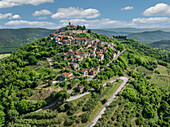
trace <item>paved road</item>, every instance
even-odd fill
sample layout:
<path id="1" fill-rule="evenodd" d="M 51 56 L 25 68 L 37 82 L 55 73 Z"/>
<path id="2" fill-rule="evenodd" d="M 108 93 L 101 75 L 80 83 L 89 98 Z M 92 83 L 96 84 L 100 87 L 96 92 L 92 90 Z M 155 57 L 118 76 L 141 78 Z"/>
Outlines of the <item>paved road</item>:
<path id="1" fill-rule="evenodd" d="M 51 104 L 44 107 L 33 112 L 38 112 L 49 108 L 52 107 L 57 104 L 57 101 L 56 101 L 52 103 Z"/>
<path id="2" fill-rule="evenodd" d="M 78 99 L 82 97 L 91 93 L 92 92 L 87 92 L 79 95 L 73 96 L 72 95 L 69 99 L 65 100 L 69 102 L 70 101 L 72 101 Z"/>
<path id="3" fill-rule="evenodd" d="M 110 83 L 112 83 L 116 81 L 118 79 L 124 80 L 123 81 L 123 82 L 120 87 L 119 87 L 115 93 L 118 93 L 123 87 L 126 83 L 128 79 L 129 78 L 123 77 L 119 77 L 117 78 L 116 78 L 110 81 Z M 89 94 L 95 90 L 90 90 L 92 91 L 89 91 L 85 93 L 79 95 L 73 96 L 72 96 L 68 99 L 66 100 L 67 102 L 75 100 L 80 98 L 84 96 Z M 36 112 L 38 112 L 45 109 L 52 107 L 57 104 L 57 101 L 54 102 L 49 105 L 35 111 Z M 108 102 L 111 102 L 109 104 L 114 100 L 110 100 L 110 98 Z M 107 83 L 106 83 L 104 84 L 102 85 L 105 86 L 106 86 Z M 68 93 L 70 92 L 68 91 L 67 91 Z"/>
<path id="4" fill-rule="evenodd" d="M 113 83 L 116 79 L 120 79 L 124 81 L 123 82 L 113 95 L 108 101 L 105 106 L 96 117 L 91 123 L 88 127 L 94 127 L 96 124 L 98 120 L 99 120 L 106 110 L 106 109 L 112 102 L 116 97 L 116 96 L 118 93 L 119 92 L 120 92 L 125 85 L 127 83 L 128 79 L 127 77 L 120 77 L 118 78 L 117 78 L 111 81 L 110 83 Z M 105 83 L 104 85 L 106 85 Z"/>

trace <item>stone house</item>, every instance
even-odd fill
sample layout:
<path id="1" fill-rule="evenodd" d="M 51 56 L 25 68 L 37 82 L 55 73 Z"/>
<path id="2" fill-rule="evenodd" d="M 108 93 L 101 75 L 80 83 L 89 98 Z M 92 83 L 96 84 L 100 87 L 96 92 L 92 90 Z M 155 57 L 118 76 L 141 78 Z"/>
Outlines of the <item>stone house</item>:
<path id="1" fill-rule="evenodd" d="M 95 69 L 93 69 L 88 73 L 91 75 L 97 74 L 96 73 Z"/>
<path id="2" fill-rule="evenodd" d="M 84 85 L 81 85 L 77 87 L 77 90 L 81 92 L 85 91 L 84 90 Z"/>
<path id="3" fill-rule="evenodd" d="M 99 60 L 99 61 L 103 61 L 104 59 L 104 54 L 98 54 L 97 57 Z"/>
<path id="4" fill-rule="evenodd" d="M 74 76 L 72 72 L 66 73 L 68 72 L 65 72 L 61 74 L 60 75 L 58 78 L 59 81 L 65 81 L 67 76 L 69 77 L 67 78 L 73 78 Z"/>
<path id="5" fill-rule="evenodd" d="M 89 75 L 88 74 L 88 69 L 84 69 L 81 71 L 79 72 L 81 73 L 85 76 Z"/>

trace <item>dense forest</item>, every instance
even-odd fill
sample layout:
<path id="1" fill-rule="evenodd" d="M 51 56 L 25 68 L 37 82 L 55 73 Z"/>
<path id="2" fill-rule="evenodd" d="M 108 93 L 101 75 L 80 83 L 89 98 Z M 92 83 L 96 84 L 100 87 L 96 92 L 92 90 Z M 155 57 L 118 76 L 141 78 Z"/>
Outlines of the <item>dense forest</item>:
<path id="1" fill-rule="evenodd" d="M 107 102 L 110 93 L 120 85 L 121 81 L 117 81 L 114 85 L 108 83 L 106 87 L 102 87 L 103 83 L 117 76 L 126 76 L 129 78 L 128 85 L 124 91 L 118 97 L 107 109 L 104 116 L 99 120 L 96 126 L 109 126 L 113 125 L 118 126 L 134 126 L 138 125 L 149 126 L 170 126 L 170 121 L 169 117 L 170 113 L 170 97 L 169 86 L 166 88 L 150 82 L 152 76 L 149 72 L 159 74 L 160 72 L 156 70 L 158 66 L 162 66 L 169 70 L 170 70 L 170 52 L 149 47 L 133 39 L 112 39 L 103 35 L 97 34 L 88 29 L 88 33 L 79 34 L 77 37 L 82 38 L 99 39 L 105 42 L 111 42 L 115 44 L 115 49 L 121 51 L 126 50 L 118 59 L 112 62 L 114 50 L 108 47 L 108 52 L 104 53 L 105 57 L 104 61 L 99 61 L 95 58 L 90 58 L 84 59 L 80 65 L 80 69 L 91 68 L 95 66 L 100 66 L 101 70 L 97 75 L 95 79 L 88 82 L 86 77 L 79 77 L 81 74 L 71 70 L 67 65 L 72 60 L 68 59 L 65 62 L 60 54 L 66 52 L 70 49 L 76 51 L 81 48 L 81 46 L 71 45 L 64 45 L 60 46 L 48 37 L 43 37 L 37 40 L 19 48 L 8 57 L 1 60 L 0 61 L 0 126 L 19 127 L 44 126 L 76 126 L 74 125 L 82 126 L 90 123 L 96 113 Z M 74 87 L 75 84 L 85 86 L 85 91 L 92 89 L 96 91 L 88 95 L 72 102 L 65 102 L 70 96 L 66 91 Z M 72 71 L 77 78 L 69 79 L 61 83 L 52 84 L 52 81 L 57 79 L 58 75 L 63 72 L 69 72 Z M 38 112 L 32 112 L 56 100 L 61 100 L 64 104 L 58 104 L 49 110 Z M 53 91 L 45 98 L 34 101 L 29 98 L 39 94 L 43 96 L 50 88 L 55 88 L 55 91 Z M 54 64 L 52 69 L 48 63 L 47 58 L 52 58 Z M 76 91 L 72 93 L 73 96 L 80 93 Z M 40 85 L 42 88 L 37 90 Z M 45 84 L 46 86 L 41 86 Z"/>

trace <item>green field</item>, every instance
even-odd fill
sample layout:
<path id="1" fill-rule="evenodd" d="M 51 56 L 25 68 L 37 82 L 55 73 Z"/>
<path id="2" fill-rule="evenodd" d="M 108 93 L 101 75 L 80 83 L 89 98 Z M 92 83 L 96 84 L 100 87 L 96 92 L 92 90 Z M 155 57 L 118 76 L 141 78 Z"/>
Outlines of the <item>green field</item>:
<path id="1" fill-rule="evenodd" d="M 11 55 L 12 54 L 0 54 L 0 59 L 2 59 Z"/>
<path id="2" fill-rule="evenodd" d="M 150 78 L 150 83 L 153 83 L 160 86 L 161 87 L 170 89 L 170 69 L 167 68 L 163 66 L 158 65 L 158 68 L 156 69 L 159 73 L 160 71 L 160 74 L 155 73 L 153 74 L 151 80 Z"/>

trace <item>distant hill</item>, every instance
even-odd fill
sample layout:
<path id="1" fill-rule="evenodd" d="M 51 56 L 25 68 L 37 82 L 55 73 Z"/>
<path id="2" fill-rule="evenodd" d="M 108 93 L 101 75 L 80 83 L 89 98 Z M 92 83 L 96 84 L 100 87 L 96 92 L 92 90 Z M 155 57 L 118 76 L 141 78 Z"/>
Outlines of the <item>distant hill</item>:
<path id="1" fill-rule="evenodd" d="M 102 28 L 104 29 L 92 29 L 92 31 L 100 34 L 105 34 L 109 36 L 114 35 L 128 35 L 136 33 L 140 33 L 148 31 L 148 32 L 157 31 L 162 30 L 160 31 L 170 32 L 170 28 L 104 28 L 106 29 Z"/>
<path id="2" fill-rule="evenodd" d="M 152 43 L 158 41 L 165 40 L 169 40 L 170 38 L 170 32 L 166 32 L 159 30 L 155 31 L 149 31 L 138 33 L 129 34 L 128 37 L 129 38 L 133 38 L 143 43 L 147 44 Z"/>
<path id="3" fill-rule="evenodd" d="M 21 29 L 0 29 L 0 53 L 9 53 L 13 51 L 19 47 L 25 45 L 25 44 L 38 39 L 41 37 L 44 37 L 49 35 L 53 30 L 50 30 L 42 28 L 23 28 Z"/>
<path id="4" fill-rule="evenodd" d="M 170 51 L 170 40 L 162 40 L 160 41 L 158 41 L 150 44 L 148 45 L 154 48 L 164 49 Z"/>

